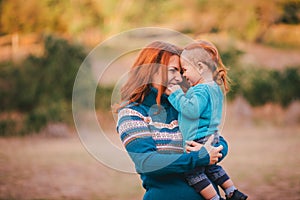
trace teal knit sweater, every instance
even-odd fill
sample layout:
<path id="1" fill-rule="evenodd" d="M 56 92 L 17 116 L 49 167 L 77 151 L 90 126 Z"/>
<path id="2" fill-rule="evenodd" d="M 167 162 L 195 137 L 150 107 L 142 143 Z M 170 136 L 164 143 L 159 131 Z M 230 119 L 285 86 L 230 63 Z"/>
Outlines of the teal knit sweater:
<path id="1" fill-rule="evenodd" d="M 142 104 L 138 105 L 133 103 L 119 110 L 118 117 L 117 130 L 124 145 L 127 151 L 135 165 L 136 170 L 140 175 L 143 182 L 143 186 L 146 190 L 143 200 L 181 200 L 185 199 L 194 200 L 202 200 L 203 198 L 191 187 L 187 183 L 184 177 L 184 173 L 198 166 L 206 166 L 209 162 L 209 156 L 205 148 L 201 148 L 200 151 L 192 152 L 188 154 L 183 152 L 182 140 L 182 136 L 179 130 L 177 121 L 178 113 L 171 105 L 168 101 L 167 96 L 164 95 L 161 100 L 161 109 L 157 106 L 155 100 L 158 91 L 152 88 L 148 95 L 145 98 Z M 222 156 L 226 156 L 228 150 L 226 141 L 221 136 L 219 144 L 223 145 Z"/>

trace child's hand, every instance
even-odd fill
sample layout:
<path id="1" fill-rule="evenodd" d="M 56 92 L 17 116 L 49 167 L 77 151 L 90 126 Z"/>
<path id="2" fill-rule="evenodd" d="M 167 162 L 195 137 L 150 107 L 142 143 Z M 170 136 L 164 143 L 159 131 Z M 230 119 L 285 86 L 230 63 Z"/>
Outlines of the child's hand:
<path id="1" fill-rule="evenodd" d="M 178 85 L 172 85 L 168 87 L 167 90 L 169 90 L 170 94 L 176 91 L 177 90 L 181 89 L 182 88 Z"/>

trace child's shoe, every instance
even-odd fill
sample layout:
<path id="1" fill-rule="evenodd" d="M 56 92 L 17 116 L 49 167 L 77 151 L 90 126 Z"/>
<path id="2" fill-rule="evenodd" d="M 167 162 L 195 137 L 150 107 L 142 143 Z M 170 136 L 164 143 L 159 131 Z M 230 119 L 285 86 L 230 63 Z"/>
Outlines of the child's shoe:
<path id="1" fill-rule="evenodd" d="M 226 196 L 226 200 L 245 200 L 249 197 L 248 196 L 237 190 L 234 190 L 234 191 L 230 197 Z"/>

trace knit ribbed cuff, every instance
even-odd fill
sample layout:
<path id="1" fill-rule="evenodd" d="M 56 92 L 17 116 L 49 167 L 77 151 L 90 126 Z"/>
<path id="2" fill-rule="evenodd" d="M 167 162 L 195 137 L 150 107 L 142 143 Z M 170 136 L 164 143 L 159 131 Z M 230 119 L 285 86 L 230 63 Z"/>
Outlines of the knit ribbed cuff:
<path id="1" fill-rule="evenodd" d="M 209 165 L 210 159 L 210 157 L 206 149 L 204 148 L 206 147 L 202 147 L 198 152 L 198 159 L 197 166 L 205 166 Z"/>

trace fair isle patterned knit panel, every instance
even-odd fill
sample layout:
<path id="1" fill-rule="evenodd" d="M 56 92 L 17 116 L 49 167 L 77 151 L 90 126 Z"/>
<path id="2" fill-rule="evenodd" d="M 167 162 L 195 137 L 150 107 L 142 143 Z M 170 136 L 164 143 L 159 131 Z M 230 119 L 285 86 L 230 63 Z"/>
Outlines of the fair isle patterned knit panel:
<path id="1" fill-rule="evenodd" d="M 146 114 L 144 110 L 140 109 L 141 108 L 136 106 L 129 108 L 124 108 L 119 112 L 118 119 L 118 131 L 124 146 L 125 146 L 132 141 L 139 138 L 151 136 L 154 140 L 156 144 L 157 151 L 161 153 L 183 153 L 182 140 L 182 136 L 179 130 L 178 124 L 177 120 L 174 120 L 169 123 L 159 122 L 153 122 L 151 118 Z"/>

